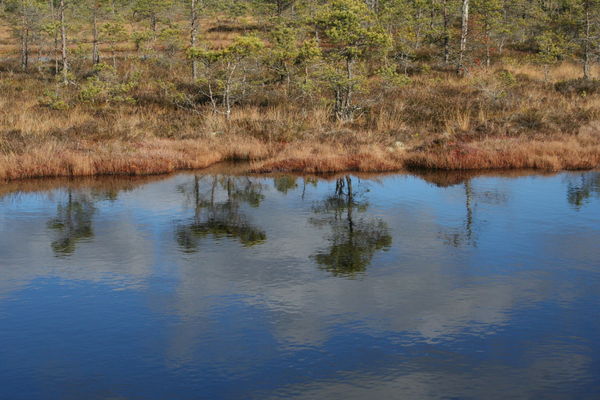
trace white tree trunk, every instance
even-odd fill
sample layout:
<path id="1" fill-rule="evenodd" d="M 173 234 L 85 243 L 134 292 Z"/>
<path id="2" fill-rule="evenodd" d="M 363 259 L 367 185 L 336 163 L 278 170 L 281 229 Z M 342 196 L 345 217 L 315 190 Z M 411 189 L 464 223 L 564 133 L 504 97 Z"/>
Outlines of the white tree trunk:
<path id="1" fill-rule="evenodd" d="M 62 66 L 63 82 L 65 85 L 68 84 L 68 71 L 67 48 L 67 41 L 65 21 L 65 0 L 60 0 L 60 20 L 61 34 L 62 56 Z"/>
<path id="2" fill-rule="evenodd" d="M 97 15 L 98 9 L 95 5 L 93 11 L 93 38 L 92 57 L 92 61 L 94 65 L 99 63 L 100 61 L 100 55 L 99 51 L 97 21 Z"/>
<path id="3" fill-rule="evenodd" d="M 467 46 L 468 31 L 469 17 L 469 0 L 462 0 L 462 18 L 461 29 L 460 44 L 458 61 L 457 70 L 458 73 L 465 73 L 464 59 Z"/>
<path id="4" fill-rule="evenodd" d="M 193 49 L 196 46 L 197 38 L 198 23 L 197 6 L 198 0 L 191 0 L 190 27 L 190 44 Z M 192 58 L 192 77 L 195 82 L 198 78 L 198 66 L 196 58 Z"/>
<path id="5" fill-rule="evenodd" d="M 29 29 L 27 17 L 27 11 L 24 2 L 22 2 L 22 13 L 21 17 L 22 21 L 21 32 L 21 66 L 23 71 L 27 70 L 29 58 Z"/>
<path id="6" fill-rule="evenodd" d="M 591 38 L 591 23 L 590 6 L 591 6 L 589 1 L 585 1 L 584 5 L 585 17 L 585 26 L 584 49 L 583 72 L 584 76 L 582 77 L 586 80 L 589 80 L 591 76 L 590 68 L 590 64 Z"/>

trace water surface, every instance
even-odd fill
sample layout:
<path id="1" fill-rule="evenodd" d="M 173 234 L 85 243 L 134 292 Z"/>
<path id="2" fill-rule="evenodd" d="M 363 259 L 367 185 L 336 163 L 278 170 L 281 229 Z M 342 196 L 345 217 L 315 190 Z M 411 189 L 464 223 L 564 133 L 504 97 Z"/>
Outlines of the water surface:
<path id="1" fill-rule="evenodd" d="M 209 172 L 158 178 L 117 178 L 19 182 L 0 185 L 0 399 L 318 399 L 559 398 L 598 399 L 600 388 L 600 172 L 535 175 L 524 173 L 501 175 L 438 174 L 373 176 L 339 176 L 323 179 L 288 176 L 241 176 L 230 173 Z"/>

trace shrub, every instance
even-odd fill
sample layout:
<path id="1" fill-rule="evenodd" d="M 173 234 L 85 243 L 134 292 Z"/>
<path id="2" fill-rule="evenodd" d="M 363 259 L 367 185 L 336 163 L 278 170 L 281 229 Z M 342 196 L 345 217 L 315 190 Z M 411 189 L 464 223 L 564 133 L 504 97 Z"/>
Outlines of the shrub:
<path id="1" fill-rule="evenodd" d="M 495 74 L 497 78 L 502 85 L 506 87 L 509 87 L 515 85 L 518 81 L 514 74 L 507 70 L 503 69 L 499 70 L 498 70 Z"/>
<path id="2" fill-rule="evenodd" d="M 95 75 L 91 76 L 82 87 L 79 94 L 80 101 L 94 103 L 104 102 L 109 103 L 134 103 L 135 99 L 131 96 L 131 92 L 135 89 L 138 83 L 136 76 L 123 82 L 120 81 L 113 67 L 106 64 L 101 63 L 95 66 Z"/>
<path id="3" fill-rule="evenodd" d="M 49 90 L 51 89 L 45 91 L 43 95 L 39 100 L 40 105 L 55 110 L 64 110 L 68 109 L 68 104 L 62 97 L 60 93 L 56 90 Z"/>

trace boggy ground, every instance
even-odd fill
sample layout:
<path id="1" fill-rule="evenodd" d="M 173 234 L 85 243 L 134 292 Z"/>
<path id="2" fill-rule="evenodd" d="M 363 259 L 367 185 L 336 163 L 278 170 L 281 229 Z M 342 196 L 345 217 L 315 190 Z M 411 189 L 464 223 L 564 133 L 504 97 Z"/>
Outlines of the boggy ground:
<path id="1" fill-rule="evenodd" d="M 108 174 L 143 175 L 202 168 L 227 160 L 246 160 L 252 172 L 283 172 L 328 173 L 338 171 L 384 172 L 415 168 L 453 170 L 532 168 L 551 171 L 594 168 L 600 166 L 600 96 L 595 83 L 555 86 L 580 74 L 578 65 L 566 64 L 553 68 L 547 78 L 538 67 L 519 65 L 498 67 L 493 70 L 474 71 L 464 79 L 443 71 L 414 74 L 411 83 L 403 87 L 379 92 L 377 98 L 360 98 L 362 108 L 353 122 L 333 121 L 328 105 L 319 99 L 298 101 L 283 100 L 279 93 L 257 94 L 235 108 L 230 120 L 205 108 L 190 110 L 174 106 L 154 84 L 144 83 L 134 92 L 135 103 L 71 104 L 65 109 L 43 105 L 43 92 L 57 85 L 47 78 L 4 71 L 0 76 L 0 181 L 34 177 L 85 176 Z"/>

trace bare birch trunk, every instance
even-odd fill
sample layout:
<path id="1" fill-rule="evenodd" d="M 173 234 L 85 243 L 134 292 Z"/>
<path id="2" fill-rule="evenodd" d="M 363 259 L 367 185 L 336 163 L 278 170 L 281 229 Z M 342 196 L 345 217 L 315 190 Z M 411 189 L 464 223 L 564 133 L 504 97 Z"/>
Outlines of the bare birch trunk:
<path id="1" fill-rule="evenodd" d="M 21 31 L 21 67 L 23 71 L 27 70 L 29 58 L 29 31 L 28 26 L 25 5 L 22 1 L 22 11 L 21 20 L 22 24 Z"/>
<path id="2" fill-rule="evenodd" d="M 190 44 L 193 49 L 196 46 L 197 38 L 198 21 L 197 8 L 196 10 L 198 0 L 191 0 L 190 28 Z M 194 57 L 192 60 L 192 78 L 195 82 L 198 78 L 198 63 Z"/>
<path id="3" fill-rule="evenodd" d="M 63 82 L 65 85 L 68 84 L 68 71 L 67 48 L 67 41 L 65 21 L 65 0 L 60 0 L 60 17 L 61 37 L 62 55 L 61 53 L 62 59 L 62 68 Z"/>
<path id="4" fill-rule="evenodd" d="M 584 48 L 583 77 L 585 80 L 589 80 L 591 76 L 590 69 L 590 54 L 591 48 L 590 44 L 591 40 L 591 23 L 590 6 L 589 1 L 585 1 L 585 29 Z"/>
<path id="5" fill-rule="evenodd" d="M 92 57 L 92 61 L 94 65 L 99 63 L 100 61 L 99 45 L 97 24 L 97 16 L 98 8 L 95 6 L 93 10 L 93 40 Z"/>
<path id="6" fill-rule="evenodd" d="M 457 73 L 461 74 L 465 72 L 464 60 L 467 44 L 468 33 L 469 15 L 469 0 L 462 0 L 462 17 L 461 30 L 460 45 L 458 61 L 457 68 Z"/>

